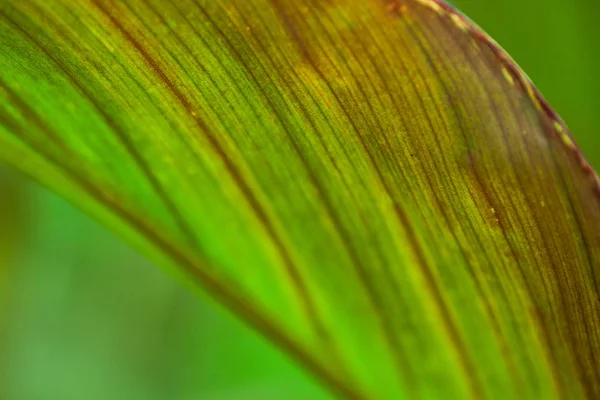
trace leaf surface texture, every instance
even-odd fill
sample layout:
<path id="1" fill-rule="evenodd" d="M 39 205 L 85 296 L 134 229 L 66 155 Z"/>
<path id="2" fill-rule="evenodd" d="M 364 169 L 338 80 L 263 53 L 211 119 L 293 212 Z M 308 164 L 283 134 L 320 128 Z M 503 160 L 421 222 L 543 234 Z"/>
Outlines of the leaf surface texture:
<path id="1" fill-rule="evenodd" d="M 168 2 L 156 0 L 4 0 L 0 6 L 0 155 L 85 209 L 212 294 L 311 369 L 343 397 L 373 399 L 454 398 L 495 399 L 517 398 L 550 399 L 596 398 L 600 393 L 600 331 L 599 327 L 600 197 L 598 178 L 580 154 L 566 128 L 521 71 L 494 42 L 457 12 L 437 1 L 321 0 L 187 0 Z"/>

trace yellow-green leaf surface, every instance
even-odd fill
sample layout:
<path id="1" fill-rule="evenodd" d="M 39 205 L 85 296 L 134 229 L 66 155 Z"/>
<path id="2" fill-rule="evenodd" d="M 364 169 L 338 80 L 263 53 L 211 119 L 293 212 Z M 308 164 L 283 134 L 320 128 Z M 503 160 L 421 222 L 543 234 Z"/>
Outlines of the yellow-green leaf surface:
<path id="1" fill-rule="evenodd" d="M 508 56 L 490 39 L 449 6 L 432 0 L 81 0 L 1 0 L 0 5 L 0 155 L 99 218 L 164 265 L 169 265 L 218 299 L 293 356 L 342 397 L 361 399 L 577 399 L 600 397 L 600 270 L 600 184 L 579 152 L 565 126 Z M 145 288 L 133 287 L 131 297 Z"/>

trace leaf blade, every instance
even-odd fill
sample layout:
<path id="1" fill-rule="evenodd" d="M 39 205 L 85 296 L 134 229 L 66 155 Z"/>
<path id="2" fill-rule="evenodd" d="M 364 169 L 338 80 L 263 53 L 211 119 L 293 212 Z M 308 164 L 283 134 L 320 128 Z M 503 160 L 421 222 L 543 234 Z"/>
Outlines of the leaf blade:
<path id="1" fill-rule="evenodd" d="M 2 40 L 12 57 L 3 57 L 1 84 L 9 109 L 2 109 L 2 123 L 41 154 L 54 161 L 92 195 L 129 222 L 237 310 L 348 391 L 345 395 L 381 398 L 442 396 L 465 398 L 590 396 L 598 391 L 594 361 L 598 351 L 597 285 L 594 266 L 599 257 L 597 185 L 569 138 L 566 128 L 504 53 L 454 11 L 435 1 L 384 3 L 374 1 L 286 2 L 191 2 L 163 5 L 153 2 L 62 2 L 55 8 L 36 1 L 12 5 L 3 13 L 4 29 L 14 40 Z M 55 97 L 30 83 L 35 76 Z M 50 73 L 39 80 L 39 62 Z M 543 367 L 532 362 L 545 358 Z"/>

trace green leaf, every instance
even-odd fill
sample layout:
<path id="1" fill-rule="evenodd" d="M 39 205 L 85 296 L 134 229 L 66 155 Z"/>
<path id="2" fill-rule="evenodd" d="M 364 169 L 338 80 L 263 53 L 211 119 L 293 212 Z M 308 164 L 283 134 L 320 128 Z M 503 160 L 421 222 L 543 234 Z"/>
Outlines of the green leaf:
<path id="1" fill-rule="evenodd" d="M 344 398 L 498 398 L 596 398 L 600 393 L 600 329 L 598 267 L 600 263 L 600 184 L 561 121 L 514 62 L 487 36 L 447 5 L 431 0 L 294 0 L 77 1 L 7 0 L 0 7 L 0 156 L 73 201 L 197 287 L 203 288 L 288 352 Z"/>

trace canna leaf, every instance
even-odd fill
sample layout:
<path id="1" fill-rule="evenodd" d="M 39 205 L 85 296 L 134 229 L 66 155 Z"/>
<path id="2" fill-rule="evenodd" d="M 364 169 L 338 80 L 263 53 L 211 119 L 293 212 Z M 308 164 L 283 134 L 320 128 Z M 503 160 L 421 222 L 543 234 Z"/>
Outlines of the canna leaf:
<path id="1" fill-rule="evenodd" d="M 435 0 L 188 0 L 168 2 L 157 0 L 4 0 L 0 7 L 0 155 L 103 221 L 156 260 L 207 291 L 289 353 L 344 398 L 377 399 L 419 398 L 534 399 L 596 398 L 600 393 L 600 328 L 598 268 L 600 261 L 600 183 L 561 121 L 515 63 L 494 42 L 458 12 Z"/>

